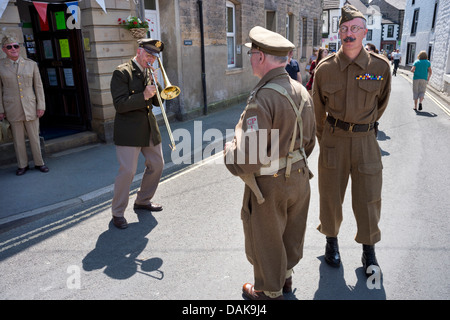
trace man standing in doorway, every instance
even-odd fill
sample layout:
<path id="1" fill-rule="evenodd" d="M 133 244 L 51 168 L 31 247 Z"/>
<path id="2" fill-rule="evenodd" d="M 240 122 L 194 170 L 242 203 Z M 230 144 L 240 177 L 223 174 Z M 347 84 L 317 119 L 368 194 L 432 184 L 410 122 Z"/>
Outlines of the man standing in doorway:
<path id="1" fill-rule="evenodd" d="M 342 8 L 338 31 L 343 45 L 338 52 L 322 60 L 316 71 L 313 89 L 313 97 L 317 128 L 317 135 L 320 146 L 319 164 L 320 222 L 318 230 L 326 236 L 327 241 L 325 253 L 325 261 L 335 267 L 339 267 L 341 263 L 337 237 L 342 220 L 342 206 L 349 176 L 352 181 L 352 206 L 357 225 L 356 242 L 361 243 L 363 247 L 362 263 L 366 273 L 370 265 L 378 266 L 374 245 L 382 238 L 378 225 L 380 218 L 381 204 L 382 170 L 381 154 L 376 137 L 377 123 L 387 106 L 390 94 L 391 80 L 389 61 L 380 55 L 364 50 L 362 42 L 367 32 L 365 16 L 351 5 L 346 5 Z"/>
<path id="2" fill-rule="evenodd" d="M 27 134 L 29 140 L 34 162 L 35 168 L 45 173 L 50 170 L 44 163 L 41 151 L 39 133 L 39 119 L 44 115 L 45 109 L 45 97 L 39 69 L 37 63 L 32 60 L 20 56 L 20 45 L 15 37 L 5 36 L 2 40 L 2 49 L 7 57 L 0 61 L 0 121 L 5 118 L 10 122 L 14 145 L 18 166 L 16 175 L 20 176 L 24 174 L 29 170 L 28 157 L 26 148 L 25 133 Z"/>

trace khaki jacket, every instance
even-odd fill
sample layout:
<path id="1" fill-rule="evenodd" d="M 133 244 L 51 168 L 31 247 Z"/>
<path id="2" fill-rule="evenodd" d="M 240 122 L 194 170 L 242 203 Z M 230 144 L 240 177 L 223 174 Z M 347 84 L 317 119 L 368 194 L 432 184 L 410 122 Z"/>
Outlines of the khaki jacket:
<path id="1" fill-rule="evenodd" d="M 37 63 L 27 58 L 19 57 L 18 61 L 17 74 L 13 62 L 8 58 L 0 59 L 0 113 L 5 113 L 6 117 L 10 122 L 25 121 L 29 121 L 37 119 L 37 110 L 45 110 L 45 97 L 42 82 Z"/>
<path id="2" fill-rule="evenodd" d="M 296 81 L 290 77 L 283 67 L 270 70 L 259 82 L 250 95 L 245 109 L 235 129 L 235 138 L 225 151 L 224 159 L 227 169 L 234 175 L 242 176 L 246 174 L 258 172 L 267 160 L 263 155 L 271 157 L 273 150 L 271 135 L 267 137 L 267 142 L 264 146 L 260 144 L 264 128 L 269 134 L 272 129 L 277 129 L 279 137 L 278 158 L 287 157 L 294 129 L 297 124 L 296 115 L 288 99 L 284 96 L 270 89 L 262 87 L 268 83 L 275 83 L 285 88 L 297 106 L 300 105 L 302 96 L 300 90 L 307 90 L 303 86 L 291 83 Z M 303 126 L 303 141 L 300 141 L 300 136 L 298 128 L 294 149 L 299 149 L 302 144 L 308 157 L 311 153 L 315 144 L 315 122 L 312 101 L 307 93 L 308 100 L 305 104 L 302 112 Z M 243 155 L 246 161 L 240 161 L 239 154 Z M 255 149 L 258 156 L 255 156 Z"/>
<path id="3" fill-rule="evenodd" d="M 143 94 L 146 84 L 151 82 L 143 71 L 131 60 L 119 66 L 114 70 L 110 84 L 110 88 L 116 113 L 114 123 L 114 141 L 116 145 L 145 147 L 150 145 L 150 135 L 152 139 L 155 146 L 161 142 L 161 137 L 156 118 L 152 112 L 153 105 L 159 105 L 156 94 L 151 100 L 146 101 Z"/>
<path id="4" fill-rule="evenodd" d="M 316 68 L 313 86 L 313 97 L 317 129 L 317 136 L 320 142 L 327 114 L 329 114 L 336 119 L 355 124 L 368 124 L 373 123 L 379 120 L 387 107 L 391 88 L 391 78 L 389 62 L 381 55 L 372 52 L 368 52 L 362 48 L 361 52 L 355 60 L 351 61 L 344 53 L 342 49 L 337 52 L 323 59 Z"/>

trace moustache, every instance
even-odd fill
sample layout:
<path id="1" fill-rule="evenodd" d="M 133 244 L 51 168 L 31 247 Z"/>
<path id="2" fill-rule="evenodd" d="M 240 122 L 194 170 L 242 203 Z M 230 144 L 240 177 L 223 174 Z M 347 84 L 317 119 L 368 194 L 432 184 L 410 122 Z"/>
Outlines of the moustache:
<path id="1" fill-rule="evenodd" d="M 347 42 L 353 42 L 357 40 L 355 38 L 347 37 L 342 41 Z"/>

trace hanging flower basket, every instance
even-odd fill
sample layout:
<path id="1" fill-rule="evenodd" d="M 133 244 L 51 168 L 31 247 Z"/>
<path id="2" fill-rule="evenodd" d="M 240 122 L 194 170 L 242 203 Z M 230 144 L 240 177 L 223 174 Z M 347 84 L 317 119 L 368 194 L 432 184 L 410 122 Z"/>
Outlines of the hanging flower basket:
<path id="1" fill-rule="evenodd" d="M 146 37 L 147 33 L 148 30 L 144 28 L 131 28 L 133 29 L 129 29 L 129 30 L 134 38 L 137 39 L 141 39 Z"/>

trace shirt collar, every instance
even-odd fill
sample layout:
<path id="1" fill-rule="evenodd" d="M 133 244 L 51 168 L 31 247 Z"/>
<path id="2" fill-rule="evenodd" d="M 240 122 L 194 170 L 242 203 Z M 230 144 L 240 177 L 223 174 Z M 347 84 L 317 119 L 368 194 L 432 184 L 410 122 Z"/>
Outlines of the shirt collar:
<path id="1" fill-rule="evenodd" d="M 348 67 L 351 63 L 354 63 L 358 65 L 361 69 L 365 69 L 368 65 L 369 59 L 369 55 L 370 55 L 362 46 L 359 54 L 356 58 L 356 59 L 352 61 L 349 57 L 345 55 L 342 48 L 338 51 L 337 56 L 338 62 L 339 60 L 340 70 L 342 71 Z"/>
<path id="2" fill-rule="evenodd" d="M 142 73 L 143 71 L 144 73 L 144 68 L 138 63 L 135 57 L 131 60 L 138 66 L 138 67 Z"/>

